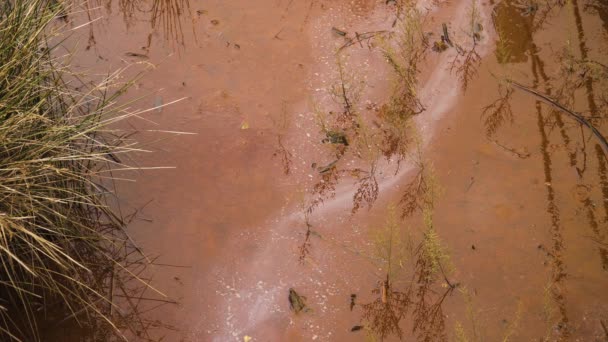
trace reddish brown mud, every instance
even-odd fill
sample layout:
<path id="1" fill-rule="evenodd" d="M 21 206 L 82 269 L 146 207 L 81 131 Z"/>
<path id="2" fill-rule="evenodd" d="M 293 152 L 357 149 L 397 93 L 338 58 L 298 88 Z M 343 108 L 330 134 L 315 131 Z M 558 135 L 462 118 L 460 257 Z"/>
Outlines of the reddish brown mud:
<path id="1" fill-rule="evenodd" d="M 345 151 L 337 157 L 325 125 L 335 112 L 362 111 L 361 118 L 381 121 L 381 105 L 390 102 L 401 79 L 387 61 L 387 50 L 396 49 L 404 12 L 392 1 L 337 1 L 237 1 L 175 2 L 182 14 L 152 28 L 147 12 L 133 12 L 127 27 L 118 4 L 89 12 L 102 18 L 85 37 L 75 60 L 79 67 L 98 72 L 130 64 L 133 71 L 148 69 L 128 95 L 131 99 L 145 96 L 136 106 L 157 106 L 184 99 L 130 122 L 155 152 L 138 156 L 134 162 L 143 166 L 172 166 L 176 169 L 143 171 L 117 186 L 125 215 L 137 210 L 129 229 L 142 250 L 157 258 L 148 270 L 154 286 L 179 304 L 145 303 L 147 319 L 156 322 L 148 337 L 173 341 L 328 341 L 386 339 L 493 341 L 497 340 L 600 341 L 606 337 L 601 322 L 608 323 L 608 163 L 599 141 L 565 113 L 508 84 L 510 79 L 546 94 L 583 115 L 603 132 L 607 106 L 605 76 L 607 40 L 606 7 L 602 2 L 577 0 L 536 3 L 527 1 L 477 2 L 466 1 L 415 3 L 428 46 L 417 66 L 415 96 L 424 110 L 410 119 L 416 132 L 406 157 L 398 163 L 398 155 L 370 158 Z M 392 266 L 378 251 L 387 218 L 394 217 L 402 243 L 429 238 L 426 214 L 401 215 L 408 184 L 424 185 L 422 168 L 442 190 L 432 206 L 432 231 L 437 233 L 446 254 L 434 276 L 426 276 L 421 246 Z M 374 305 L 386 308 L 399 298 L 407 298 L 392 330 L 378 338 L 379 329 L 374 322 Z M 329 175 L 338 170 L 358 170 L 348 175 L 370 174 L 376 189 L 354 210 L 360 178 L 338 175 L 334 186 Z M 290 287 L 306 298 L 307 309 L 297 314 L 290 310 Z M 431 51 L 432 43 L 440 41 L 444 22 L 453 46 L 442 52 Z M 189 132 L 193 135 L 175 135 L 158 131 Z M 368 127 L 362 120 L 355 128 Z"/>

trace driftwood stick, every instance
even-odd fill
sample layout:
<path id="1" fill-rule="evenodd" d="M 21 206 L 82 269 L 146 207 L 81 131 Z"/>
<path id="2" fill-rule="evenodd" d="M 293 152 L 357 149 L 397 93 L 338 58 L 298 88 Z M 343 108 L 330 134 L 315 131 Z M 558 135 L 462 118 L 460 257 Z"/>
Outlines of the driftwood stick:
<path id="1" fill-rule="evenodd" d="M 586 119 L 581 115 L 565 107 L 559 103 L 555 100 L 544 94 L 511 80 L 507 80 L 509 84 L 529 94 L 536 96 L 544 102 L 552 106 L 569 115 L 581 124 L 589 128 L 599 141 L 604 151 L 604 155 L 608 158 L 608 142 L 604 136 Z"/>

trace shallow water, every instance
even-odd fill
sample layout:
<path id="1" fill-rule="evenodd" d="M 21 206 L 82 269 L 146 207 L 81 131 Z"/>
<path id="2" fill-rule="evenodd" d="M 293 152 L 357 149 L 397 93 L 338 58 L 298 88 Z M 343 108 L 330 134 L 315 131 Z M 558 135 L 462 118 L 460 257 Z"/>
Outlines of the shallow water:
<path id="1" fill-rule="evenodd" d="M 336 84 L 347 84 L 353 107 L 357 109 L 375 133 L 372 121 L 382 121 L 379 107 L 390 101 L 397 78 L 382 51 L 397 45 L 399 11 L 393 2 L 368 0 L 352 1 L 276 0 L 165 2 L 180 8 L 180 16 L 159 17 L 153 29 L 148 12 L 133 11 L 126 26 L 124 1 L 90 11 L 99 18 L 90 32 L 82 30 L 75 62 L 82 69 L 100 72 L 131 64 L 126 76 L 147 69 L 126 96 L 140 99 L 135 106 L 154 107 L 183 99 L 128 123 L 142 131 L 138 136 L 154 153 L 136 155 L 133 163 L 145 166 L 173 166 L 177 169 L 141 171 L 135 181 L 120 183 L 117 190 L 125 213 L 138 210 L 129 229 L 136 243 L 157 260 L 147 269 L 154 286 L 179 303 L 157 306 L 157 302 L 144 302 L 146 319 L 156 323 L 147 332 L 151 338 L 175 341 L 307 341 L 365 340 L 374 330 L 364 303 L 394 304 L 381 295 L 385 276 L 390 273 L 390 298 L 427 289 L 428 306 L 418 303 L 398 320 L 403 339 L 494 341 L 499 339 L 600 341 L 606 337 L 601 321 L 608 322 L 608 180 L 605 153 L 589 131 L 532 95 L 509 87 L 504 78 L 532 87 L 589 118 L 603 132 L 606 113 L 606 79 L 601 77 L 607 56 L 606 4 L 596 1 L 541 2 L 511 1 L 477 3 L 480 37 L 472 37 L 470 20 L 472 2 L 417 3 L 430 44 L 438 40 L 445 22 L 456 46 L 439 53 L 427 48 L 418 66 L 416 94 L 425 110 L 411 119 L 418 134 L 404 160 L 346 152 L 336 158 L 335 144 L 320 142 L 327 137 L 321 127 L 345 108 Z M 420 160 L 442 190 L 433 207 L 433 225 L 449 258 L 431 284 L 420 281 L 416 260 L 403 257 L 395 271 L 387 271 L 387 263 L 378 252 L 378 237 L 394 205 L 401 239 L 419 241 L 425 229 L 419 211 L 401 220 L 402 198 L 410 183 L 420 187 Z M 353 198 L 360 184 L 352 171 L 372 173 L 378 194 L 353 214 Z M 297 315 L 290 310 L 288 296 L 291 287 L 304 296 L 311 310 Z M 325 193 L 319 193 L 319 184 L 332 184 L 319 169 L 327 165 L 338 182 Z M 194 135 L 172 135 L 157 130 L 188 132 Z M 392 331 L 386 339 L 398 341 L 399 333 Z M 582 68 L 580 59 L 599 63 Z M 355 307 L 350 306 L 352 293 L 356 295 Z M 347 32 L 346 39 L 331 28 Z M 356 40 L 368 32 L 373 38 Z M 362 142 L 349 135 L 352 145 Z"/>

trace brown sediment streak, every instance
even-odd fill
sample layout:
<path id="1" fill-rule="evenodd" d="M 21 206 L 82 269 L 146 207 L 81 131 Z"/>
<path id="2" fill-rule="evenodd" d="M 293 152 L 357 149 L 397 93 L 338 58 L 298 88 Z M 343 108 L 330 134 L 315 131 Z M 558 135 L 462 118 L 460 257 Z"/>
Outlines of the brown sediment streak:
<path id="1" fill-rule="evenodd" d="M 551 157 L 548 151 L 549 141 L 545 128 L 545 121 L 542 111 L 542 105 L 540 101 L 536 101 L 535 106 L 537 114 L 537 122 L 541 140 L 541 144 L 540 148 L 543 161 L 543 168 L 547 193 L 547 208 L 551 221 L 551 226 L 550 231 L 552 242 L 548 255 L 551 259 L 552 270 L 552 274 L 550 290 L 551 296 L 558 308 L 559 316 L 557 324 L 559 335 L 559 340 L 564 340 L 568 338 L 569 334 L 567 327 L 569 321 L 566 308 L 566 301 L 563 292 L 563 283 L 567 275 L 562 257 L 564 245 L 559 209 L 555 202 L 555 191 L 552 184 L 553 179 L 552 172 L 552 162 Z M 534 87 L 538 86 L 539 82 L 539 68 L 542 73 L 542 68 L 538 63 L 540 60 L 535 53 L 532 59 L 532 70 L 534 77 Z"/>

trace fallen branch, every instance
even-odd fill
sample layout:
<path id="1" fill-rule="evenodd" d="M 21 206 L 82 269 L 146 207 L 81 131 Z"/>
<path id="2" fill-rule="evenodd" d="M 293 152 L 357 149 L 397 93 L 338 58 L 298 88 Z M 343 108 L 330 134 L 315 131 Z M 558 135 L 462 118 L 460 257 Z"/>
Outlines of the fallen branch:
<path id="1" fill-rule="evenodd" d="M 581 124 L 589 128 L 599 141 L 604 151 L 604 155 L 608 158 L 608 142 L 604 136 L 587 120 L 581 115 L 565 107 L 559 103 L 548 96 L 530 88 L 511 80 L 507 80 L 508 83 L 521 90 L 529 94 L 536 96 L 544 102 L 568 114 Z"/>
<path id="2" fill-rule="evenodd" d="M 525 151 L 523 153 L 518 151 L 514 148 L 511 148 L 501 144 L 498 140 L 491 139 L 487 139 L 489 140 L 499 147 L 506 151 L 511 153 L 519 158 L 524 159 L 528 158 L 531 154 L 529 152 Z"/>

